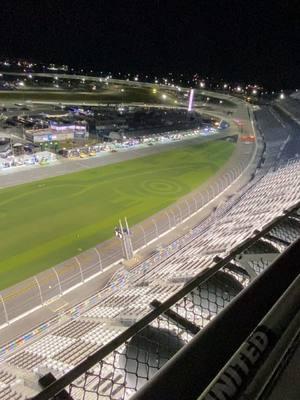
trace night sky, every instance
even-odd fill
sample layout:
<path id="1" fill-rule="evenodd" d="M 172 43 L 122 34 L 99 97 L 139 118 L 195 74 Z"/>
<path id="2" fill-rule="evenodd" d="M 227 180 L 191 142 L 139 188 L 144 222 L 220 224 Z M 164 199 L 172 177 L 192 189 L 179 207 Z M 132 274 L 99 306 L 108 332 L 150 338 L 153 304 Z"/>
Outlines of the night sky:
<path id="1" fill-rule="evenodd" d="M 20 58 L 32 58 L 37 61 L 71 64 L 75 66 L 87 66 L 95 69 L 116 72 L 131 72 L 164 73 L 168 72 L 187 73 L 198 73 L 202 76 L 222 77 L 227 80 L 260 83 L 276 88 L 293 88 L 300 87 L 300 23 L 299 0 L 262 1 L 246 0 L 193 0 L 97 0 L 74 1 L 54 0 L 2 0 L 0 16 L 0 56 L 8 56 Z"/>

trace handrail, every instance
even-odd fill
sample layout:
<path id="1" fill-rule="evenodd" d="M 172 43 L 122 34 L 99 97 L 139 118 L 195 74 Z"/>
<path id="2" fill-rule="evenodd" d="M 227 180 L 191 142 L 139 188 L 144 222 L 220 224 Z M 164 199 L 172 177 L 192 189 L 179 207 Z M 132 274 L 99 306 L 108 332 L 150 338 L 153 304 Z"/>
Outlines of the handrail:
<path id="1" fill-rule="evenodd" d="M 281 221 L 287 218 L 287 216 L 292 215 L 300 206 L 300 202 L 284 211 L 284 215 L 277 218 L 268 224 L 260 231 L 256 231 L 253 236 L 247 239 L 232 250 L 229 255 L 219 261 L 212 267 L 203 271 L 196 276 L 183 287 L 158 307 L 151 311 L 137 322 L 131 326 L 110 342 L 91 355 L 85 360 L 61 377 L 47 387 L 40 393 L 33 397 L 34 400 L 44 400 L 49 399 L 61 392 L 67 386 L 82 375 L 88 370 L 133 336 L 144 328 L 185 296 L 195 288 L 206 281 L 211 277 L 219 270 L 224 267 L 234 258 L 253 244 Z M 200 332 L 201 334 L 213 325 L 213 327 L 217 318 L 215 318 L 207 327 Z M 165 368 L 162 368 L 151 381 L 150 384 L 159 377 Z M 225 311 L 234 304 L 241 295 L 238 295 L 229 306 L 226 307 Z M 193 340 L 185 346 L 183 350 L 187 349 L 194 342 Z M 172 360 L 177 359 L 179 355 L 175 355 Z M 144 387 L 150 387 L 148 382 Z M 279 281 L 283 284 L 284 278 Z M 173 398 L 169 396 L 160 398 Z M 250 286 L 242 292 L 243 294 Z M 151 399 L 159 398 L 154 396 Z M 180 368 L 182 375 L 182 366 Z M 264 274 L 269 271 L 270 267 Z"/>
<path id="2" fill-rule="evenodd" d="M 157 400 L 166 399 L 171 400 L 176 399 L 187 400 L 196 399 L 209 384 L 232 355 L 258 324 L 299 273 L 299 266 L 294 262 L 300 258 L 300 239 L 298 239 L 267 269 L 237 296 L 199 333 L 158 371 L 153 378 L 149 381 L 133 396 L 131 400 Z"/>
<path id="3" fill-rule="evenodd" d="M 232 376 L 237 373 L 240 379 L 231 385 L 229 398 L 234 399 L 242 393 L 247 394 L 245 398 L 255 399 L 268 382 L 268 376 L 274 372 L 274 362 L 269 362 L 270 356 L 274 351 L 279 341 L 283 338 L 285 333 L 299 310 L 300 298 L 300 275 L 299 275 L 292 283 L 251 334 L 226 364 L 206 389 L 197 400 L 207 400 L 215 395 L 217 397 L 229 390 L 230 384 L 226 386 L 226 375 Z M 239 366 L 242 354 L 248 361 L 247 365 L 248 371 L 243 374 L 239 374 Z M 255 380 L 259 380 L 254 386 Z M 249 391 L 251 385 L 254 387 Z"/>

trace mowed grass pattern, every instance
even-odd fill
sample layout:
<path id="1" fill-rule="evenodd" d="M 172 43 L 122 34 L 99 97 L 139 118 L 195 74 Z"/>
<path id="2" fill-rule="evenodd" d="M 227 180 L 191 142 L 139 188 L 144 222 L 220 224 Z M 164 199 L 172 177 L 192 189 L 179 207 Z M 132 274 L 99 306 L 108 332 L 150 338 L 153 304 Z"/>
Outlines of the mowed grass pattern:
<path id="1" fill-rule="evenodd" d="M 0 236 L 0 289 L 5 288 L 75 255 L 84 250 L 113 236 L 113 230 L 119 218 L 127 215 L 130 225 L 137 223 L 166 207 L 204 182 L 218 170 L 231 155 L 235 145 L 221 140 L 200 145 L 188 146 L 154 155 L 53 178 L 0 190 L 0 221 L 1 225 Z"/>

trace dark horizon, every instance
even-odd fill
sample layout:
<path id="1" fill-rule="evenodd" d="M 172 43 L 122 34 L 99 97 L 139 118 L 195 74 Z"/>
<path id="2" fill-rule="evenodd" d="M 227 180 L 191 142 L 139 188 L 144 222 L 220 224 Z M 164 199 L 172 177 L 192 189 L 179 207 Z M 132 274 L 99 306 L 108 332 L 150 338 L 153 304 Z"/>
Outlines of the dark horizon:
<path id="1" fill-rule="evenodd" d="M 2 11 L 0 18 L 0 40 L 2 57 L 33 59 L 43 62 L 64 63 L 69 65 L 113 72 L 141 72 L 159 74 L 171 72 L 189 74 L 198 73 L 201 77 L 207 76 L 250 83 L 260 83 L 270 88 L 279 89 L 292 89 L 300 86 L 300 76 L 298 69 L 300 62 L 300 38 L 299 15 L 296 1 L 277 2 L 253 1 L 246 3 L 235 0 L 225 1 L 181 1 L 177 0 L 129 1 L 85 1 L 77 0 L 71 1 L 46 0 L 42 2 L 26 1 L 11 1 L 3 0 Z"/>

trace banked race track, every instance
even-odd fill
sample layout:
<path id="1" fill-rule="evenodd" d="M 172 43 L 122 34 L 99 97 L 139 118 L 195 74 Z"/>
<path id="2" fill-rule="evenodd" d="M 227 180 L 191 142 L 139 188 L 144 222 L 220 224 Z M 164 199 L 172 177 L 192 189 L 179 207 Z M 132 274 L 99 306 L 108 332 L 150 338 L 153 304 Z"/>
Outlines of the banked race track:
<path id="1" fill-rule="evenodd" d="M 52 318 L 82 300 L 101 288 L 124 263 L 125 254 L 120 239 L 111 236 L 119 218 L 127 217 L 131 228 L 131 241 L 134 252 L 133 265 L 144 259 L 190 226 L 208 216 L 213 209 L 233 194 L 250 179 L 258 159 L 256 142 L 243 142 L 236 120 L 242 123 L 247 134 L 255 134 L 253 125 L 252 110 L 240 100 L 231 98 L 232 108 L 218 106 L 208 111 L 221 119 L 226 116 L 228 110 L 233 110 L 233 117 L 227 117 L 230 127 L 225 131 L 212 136 L 194 138 L 185 141 L 132 150 L 99 158 L 64 163 L 57 166 L 17 173 L 16 182 L 28 182 L 22 185 L 13 186 L 11 179 L 4 176 L 0 194 L 2 237 L 0 242 L 1 254 L 0 269 L 1 285 L 0 324 L 5 340 L 29 329 L 33 325 Z M 195 108 L 199 112 L 208 112 L 196 98 Z M 226 141 L 223 137 L 239 135 L 237 143 Z M 211 97 L 228 99 L 226 95 L 209 93 Z M 61 307 L 50 306 L 59 298 Z"/>

